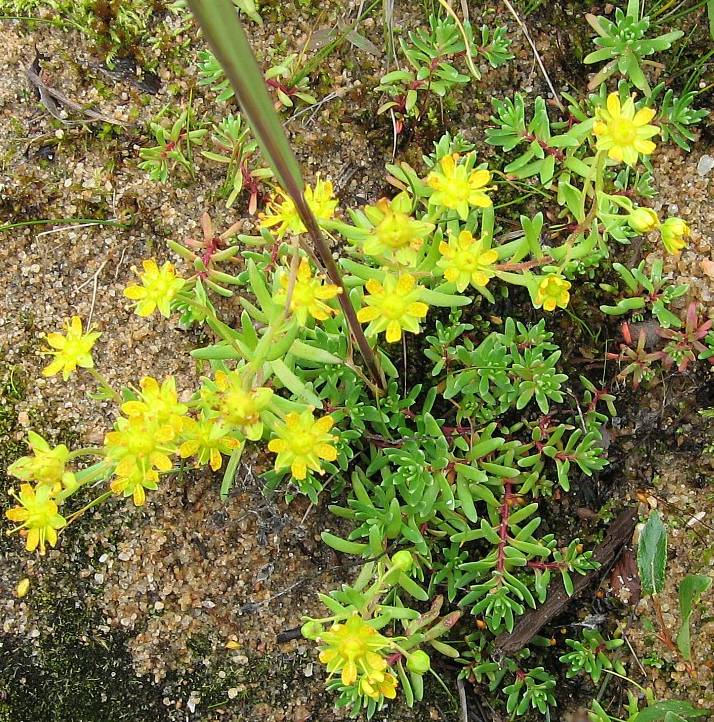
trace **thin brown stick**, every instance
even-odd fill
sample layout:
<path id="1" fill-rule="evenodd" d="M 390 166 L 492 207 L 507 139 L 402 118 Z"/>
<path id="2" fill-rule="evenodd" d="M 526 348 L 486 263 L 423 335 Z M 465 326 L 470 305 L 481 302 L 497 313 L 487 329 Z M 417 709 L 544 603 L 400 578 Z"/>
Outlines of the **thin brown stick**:
<path id="1" fill-rule="evenodd" d="M 637 512 L 635 507 L 628 507 L 611 524 L 604 539 L 594 550 L 592 558 L 600 563 L 600 567 L 583 576 L 578 576 L 574 581 L 573 595 L 569 596 L 565 590 L 561 578 L 552 585 L 546 602 L 539 607 L 530 610 L 520 618 L 512 633 L 503 633 L 494 639 L 494 648 L 507 656 L 523 648 L 543 626 L 566 608 L 573 598 L 577 596 L 614 561 L 622 547 L 631 539 L 637 521 Z"/>

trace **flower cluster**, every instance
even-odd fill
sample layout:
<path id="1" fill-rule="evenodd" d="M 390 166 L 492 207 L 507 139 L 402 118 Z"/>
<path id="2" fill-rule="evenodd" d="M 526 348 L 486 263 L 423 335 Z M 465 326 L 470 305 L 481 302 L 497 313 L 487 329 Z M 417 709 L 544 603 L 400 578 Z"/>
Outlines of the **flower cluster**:
<path id="1" fill-rule="evenodd" d="M 341 683 L 347 687 L 355 685 L 362 694 L 375 700 L 396 698 L 397 678 L 388 671 L 388 662 L 381 652 L 389 646 L 389 641 L 355 612 L 346 622 L 333 624 L 331 628 L 320 635 L 320 661 L 326 665 L 329 675 L 340 674 Z"/>
<path id="2" fill-rule="evenodd" d="M 29 431 L 28 438 L 33 455 L 20 457 L 8 467 L 7 473 L 23 481 L 18 495 L 12 489 L 10 493 L 18 505 L 9 509 L 5 513 L 8 520 L 20 523 L 8 533 L 19 532 L 25 535 L 27 551 L 39 550 L 40 554 L 46 554 L 46 543 L 53 547 L 57 544 L 57 532 L 67 524 L 66 519 L 59 513 L 60 495 L 64 490 L 73 490 L 77 484 L 74 472 L 67 470 L 66 466 L 70 458 L 70 452 L 63 443 L 53 448 L 37 433 Z"/>
<path id="3" fill-rule="evenodd" d="M 298 235 L 307 232 L 293 199 L 284 190 L 278 189 L 269 202 L 265 213 L 261 214 L 260 221 L 261 228 L 274 229 L 278 237 L 282 237 L 287 233 Z M 320 221 L 330 220 L 334 216 L 338 203 L 334 195 L 333 183 L 328 180 L 322 180 L 318 175 L 314 187 L 307 186 L 304 195 L 305 200 L 315 216 Z"/>
<path id="4" fill-rule="evenodd" d="M 140 382 L 140 392 L 137 398 L 126 402 L 121 407 L 123 414 L 116 422 L 114 430 L 106 434 L 104 446 L 107 460 L 113 465 L 115 478 L 111 483 L 111 489 L 114 493 L 133 498 L 134 504 L 140 506 L 145 503 L 145 489 L 156 490 L 160 473 L 169 472 L 173 468 L 172 455 L 177 452 L 179 436 L 183 427 L 187 406 L 178 400 L 174 377 L 169 377 L 160 385 L 153 377 L 143 377 Z"/>

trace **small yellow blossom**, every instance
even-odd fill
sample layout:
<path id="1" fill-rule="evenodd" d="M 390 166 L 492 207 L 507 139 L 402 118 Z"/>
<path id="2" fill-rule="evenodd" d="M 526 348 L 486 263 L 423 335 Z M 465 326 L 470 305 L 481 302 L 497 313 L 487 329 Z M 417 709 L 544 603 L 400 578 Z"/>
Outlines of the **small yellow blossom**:
<path id="1" fill-rule="evenodd" d="M 430 205 L 440 206 L 457 211 L 462 220 L 466 220 L 468 216 L 470 207 L 486 208 L 492 205 L 492 201 L 484 191 L 491 178 L 491 173 L 485 169 L 467 170 L 466 164 L 459 164 L 459 153 L 445 156 L 441 159 L 438 169 L 430 172 L 425 181 L 434 191 L 429 198 Z"/>
<path id="2" fill-rule="evenodd" d="M 544 307 L 542 308 L 549 312 L 553 311 L 556 307 L 565 308 L 569 301 L 570 297 L 569 290 L 571 283 L 555 274 L 551 274 L 541 279 L 536 293 L 535 304 L 536 308 Z"/>
<path id="3" fill-rule="evenodd" d="M 621 105 L 618 94 L 614 92 L 608 96 L 605 108 L 597 108 L 593 128 L 593 132 L 597 139 L 597 150 L 607 151 L 608 157 L 612 160 L 633 166 L 638 162 L 639 154 L 650 155 L 657 146 L 649 139 L 659 133 L 659 128 L 649 124 L 657 112 L 651 108 L 643 108 L 636 112 L 633 97 L 628 98 L 624 105 Z"/>
<path id="4" fill-rule="evenodd" d="M 154 490 L 158 489 L 158 481 L 159 477 L 158 472 L 152 469 L 144 471 L 138 467 L 134 467 L 125 475 L 117 475 L 110 484 L 111 491 L 116 494 L 126 497 L 131 497 L 135 506 L 143 506 L 146 498 L 145 489 Z"/>
<path id="5" fill-rule="evenodd" d="M 124 296 L 137 302 L 135 312 L 139 317 L 148 317 L 158 308 L 159 312 L 166 318 L 170 317 L 171 303 L 184 286 L 185 280 L 177 276 L 173 265 L 167 261 L 159 268 L 156 262 L 152 259 L 142 261 L 144 272 L 139 274 L 141 285 L 133 284 L 124 289 Z"/>
<path id="6" fill-rule="evenodd" d="M 263 433 L 263 422 L 260 415 L 270 404 L 273 394 L 272 388 L 262 387 L 246 390 L 243 378 L 238 371 L 227 371 L 218 370 L 215 374 L 214 382 L 205 381 L 201 389 L 201 400 L 203 409 L 210 415 L 216 415 L 230 426 L 237 427 L 237 431 L 248 439 L 254 441 L 259 440 Z"/>
<path id="7" fill-rule="evenodd" d="M 270 451 L 277 454 L 275 461 L 275 471 L 290 468 L 293 477 L 298 480 L 306 479 L 308 469 L 320 474 L 324 473 L 320 460 L 333 461 L 337 458 L 337 451 L 334 445 L 336 438 L 330 431 L 334 423 L 332 417 L 328 415 L 315 420 L 311 408 L 299 413 L 291 412 L 286 415 L 285 420 L 273 428 L 276 438 L 271 439 L 268 445 Z"/>
<path id="8" fill-rule="evenodd" d="M 337 623 L 320 635 L 321 651 L 319 657 L 320 661 L 325 664 L 330 675 L 340 672 L 342 684 L 349 686 L 355 684 L 359 677 L 363 677 L 360 685 L 363 691 L 371 697 L 388 676 L 386 672 L 388 665 L 386 660 L 379 652 L 388 647 L 389 641 L 355 612 L 345 623 Z M 386 682 L 387 697 L 393 687 L 391 682 Z"/>
<path id="9" fill-rule="evenodd" d="M 416 334 L 420 332 L 419 320 L 424 318 L 429 310 L 427 304 L 420 301 L 423 288 L 417 284 L 415 278 L 409 274 L 398 276 L 386 274 L 382 284 L 372 278 L 365 284 L 369 295 L 364 297 L 365 306 L 358 311 L 357 316 L 360 323 L 370 322 L 364 333 L 371 336 L 386 331 L 386 340 L 391 343 L 401 340 L 403 330 Z"/>
<path id="10" fill-rule="evenodd" d="M 335 298 L 342 291 L 337 285 L 324 283 L 319 276 L 313 276 L 307 259 L 303 258 L 300 263 L 295 283 L 293 287 L 290 308 L 300 326 L 306 326 L 309 317 L 323 321 L 336 311 L 323 301 Z M 289 274 L 285 271 L 280 278 L 281 289 L 276 295 L 274 299 L 276 303 L 283 305 L 287 299 L 287 290 L 289 283 Z"/>
<path id="11" fill-rule="evenodd" d="M 159 472 L 169 472 L 173 466 L 170 456 L 175 452 L 176 429 L 170 425 L 160 426 L 137 416 L 128 418 L 120 417 L 116 423 L 114 430 L 106 434 L 104 444 L 108 460 L 117 464 L 115 472 L 119 477 L 128 477 L 138 470 L 140 474 L 149 475 L 154 466 Z"/>
<path id="12" fill-rule="evenodd" d="M 20 505 L 4 512 L 10 521 L 22 523 L 11 532 L 17 531 L 23 528 L 27 530 L 26 541 L 26 550 L 31 552 L 39 547 L 40 554 L 45 554 L 46 550 L 45 544 L 49 543 L 53 548 L 57 544 L 57 531 L 65 526 L 67 522 L 58 512 L 58 507 L 53 497 L 54 493 L 52 488 L 45 484 L 39 484 L 34 488 L 29 484 L 22 484 L 19 495 L 12 494 Z"/>
<path id="13" fill-rule="evenodd" d="M 266 212 L 260 216 L 260 228 L 271 228 L 276 227 L 276 233 L 280 238 L 287 232 L 297 235 L 307 232 L 293 200 L 284 190 L 279 188 L 268 204 Z M 334 195 L 333 185 L 331 181 L 322 181 L 318 175 L 314 188 L 307 185 L 304 196 L 306 201 L 318 221 L 323 220 L 330 220 L 334 215 L 338 203 Z"/>
<path id="14" fill-rule="evenodd" d="M 660 225 L 660 231 L 663 244 L 668 252 L 677 256 L 686 245 L 686 238 L 691 234 L 691 230 L 684 220 L 677 217 L 669 217 Z"/>
<path id="15" fill-rule="evenodd" d="M 222 454 L 229 455 L 242 443 L 237 439 L 229 436 L 229 430 L 225 424 L 219 420 L 202 417 L 197 420 L 185 418 L 182 436 L 182 442 L 179 448 L 181 459 L 195 456 L 199 466 L 208 463 L 213 471 L 218 471 L 222 465 Z"/>
<path id="16" fill-rule="evenodd" d="M 462 293 L 469 283 L 476 287 L 485 287 L 490 279 L 494 276 L 493 265 L 498 259 L 498 251 L 491 249 L 486 251 L 483 239 L 475 239 L 469 231 L 464 230 L 460 232 L 458 236 L 450 236 L 448 243 L 442 241 L 438 247 L 442 257 L 437 263 L 447 281 L 454 283 L 458 291 Z"/>
<path id="17" fill-rule="evenodd" d="M 46 338 L 48 344 L 53 350 L 48 351 L 55 357 L 51 363 L 43 369 L 42 374 L 47 377 L 53 376 L 62 370 L 63 380 L 67 380 L 71 373 L 75 371 L 78 366 L 82 368 L 93 368 L 94 364 L 91 354 L 92 349 L 97 340 L 101 336 L 101 332 L 92 332 L 90 328 L 83 335 L 81 318 L 75 316 L 66 323 L 66 336 L 56 332 L 48 334 Z"/>
<path id="18" fill-rule="evenodd" d="M 52 449 L 43 438 L 33 431 L 28 431 L 28 440 L 34 456 L 21 457 L 11 464 L 6 471 L 10 474 L 23 481 L 34 481 L 54 487 L 63 485 L 67 487 L 72 486 L 75 481 L 74 474 L 65 470 L 66 464 L 69 458 L 69 450 L 63 443 Z"/>
<path id="19" fill-rule="evenodd" d="M 363 210 L 364 214 L 373 226 L 361 245 L 365 254 L 407 266 L 414 266 L 425 240 L 434 229 L 434 224 L 412 218 L 411 213 L 412 202 L 408 193 L 402 192 L 391 200 L 382 197 L 374 206 L 366 206 Z"/>
<path id="20" fill-rule="evenodd" d="M 631 228 L 638 233 L 647 233 L 654 230 L 660 226 L 660 222 L 656 212 L 652 209 L 647 207 L 639 207 L 631 212 L 627 218 L 627 221 Z"/>
<path id="21" fill-rule="evenodd" d="M 122 412 L 130 418 L 135 417 L 142 418 L 148 422 L 155 422 L 160 426 L 167 425 L 178 431 L 182 424 L 182 418 L 187 412 L 187 405 L 179 403 L 174 376 L 168 376 L 160 385 L 155 378 L 146 376 L 140 380 L 140 394 L 139 399 L 127 401 L 121 407 Z"/>

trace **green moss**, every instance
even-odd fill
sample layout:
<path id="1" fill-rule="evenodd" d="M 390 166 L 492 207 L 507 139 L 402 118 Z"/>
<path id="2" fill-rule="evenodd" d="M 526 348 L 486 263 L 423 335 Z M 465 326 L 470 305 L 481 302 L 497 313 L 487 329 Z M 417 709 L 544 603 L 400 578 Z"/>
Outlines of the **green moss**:
<path id="1" fill-rule="evenodd" d="M 30 616 L 43 630 L 36 643 L 16 636 L 0 637 L 0 698 L 4 699 L 4 710 L 0 707 L 0 720 L 11 722 L 115 722 L 145 720 L 160 722 L 170 719 L 162 701 L 162 690 L 135 677 L 123 636 L 116 633 L 104 634 L 96 629 L 102 620 L 92 616 L 87 607 L 78 603 L 76 596 L 60 596 L 69 586 L 32 591 Z"/>

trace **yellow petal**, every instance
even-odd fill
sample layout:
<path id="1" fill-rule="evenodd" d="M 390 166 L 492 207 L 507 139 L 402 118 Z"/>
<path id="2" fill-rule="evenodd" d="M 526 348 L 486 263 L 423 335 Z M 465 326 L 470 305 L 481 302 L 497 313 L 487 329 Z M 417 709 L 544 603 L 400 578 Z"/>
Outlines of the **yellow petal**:
<path id="1" fill-rule="evenodd" d="M 421 318 L 426 316 L 428 312 L 428 305 L 422 302 L 415 302 L 410 304 L 407 308 L 407 314 Z"/>
<path id="2" fill-rule="evenodd" d="M 307 473 L 307 467 L 305 462 L 301 459 L 297 459 L 292 462 L 291 468 L 291 472 L 293 477 L 298 480 L 305 480 Z"/>
<path id="3" fill-rule="evenodd" d="M 381 284 L 377 280 L 373 279 L 369 279 L 366 283 L 365 287 L 369 294 L 374 295 L 378 295 L 383 292 L 383 288 Z"/>
<path id="4" fill-rule="evenodd" d="M 334 424 L 334 420 L 331 416 L 327 415 L 315 421 L 313 429 L 321 433 L 326 433 L 330 431 Z"/>
<path id="5" fill-rule="evenodd" d="M 609 95 L 607 99 L 606 104 L 607 109 L 611 116 L 616 117 L 620 116 L 621 106 L 619 98 L 617 93 L 614 92 Z"/>
<path id="6" fill-rule="evenodd" d="M 473 172 L 472 173 L 469 178 L 469 185 L 472 189 L 476 189 L 481 188 L 489 182 L 491 177 L 491 173 L 486 169 L 480 169 Z"/>
<path id="7" fill-rule="evenodd" d="M 67 338 L 63 335 L 56 332 L 54 332 L 47 335 L 46 338 L 47 343 L 54 349 L 61 350 L 65 347 L 67 342 Z"/>
<path id="8" fill-rule="evenodd" d="M 26 539 L 26 550 L 30 552 L 34 551 L 38 547 L 40 540 L 40 529 L 34 528 L 29 530 Z"/>
<path id="9" fill-rule="evenodd" d="M 656 113 L 655 109 L 646 107 L 639 110 L 634 116 L 633 121 L 636 126 L 642 126 L 647 124 L 655 117 Z"/>
<path id="10" fill-rule="evenodd" d="M 61 359 L 56 357 L 51 363 L 42 370 L 42 375 L 46 377 L 52 376 L 58 373 L 64 367 L 64 363 Z"/>
<path id="11" fill-rule="evenodd" d="M 79 316 L 73 316 L 70 322 L 69 327 L 70 332 L 74 335 L 78 337 L 82 335 L 82 324 L 81 320 Z"/>
<path id="12" fill-rule="evenodd" d="M 400 277 L 397 283 L 396 287 L 396 291 L 398 294 L 405 295 L 412 291 L 412 290 L 416 284 L 414 277 L 409 274 L 405 274 Z"/>
<path id="13" fill-rule="evenodd" d="M 401 325 L 395 320 L 391 320 L 387 326 L 386 331 L 386 338 L 387 342 L 393 343 L 399 341 L 402 335 L 401 330 Z"/>
<path id="14" fill-rule="evenodd" d="M 373 306 L 366 306 L 358 310 L 357 314 L 357 318 L 360 323 L 363 323 L 371 321 L 377 318 L 380 314 L 379 309 Z"/>
<path id="15" fill-rule="evenodd" d="M 337 451 L 335 447 L 328 444 L 319 444 L 315 447 L 315 451 L 319 457 L 328 461 L 335 461 L 337 457 Z"/>
<path id="16" fill-rule="evenodd" d="M 281 453 L 287 451 L 287 444 L 285 440 L 281 439 L 271 439 L 268 444 L 268 448 L 271 452 L 276 453 Z"/>

